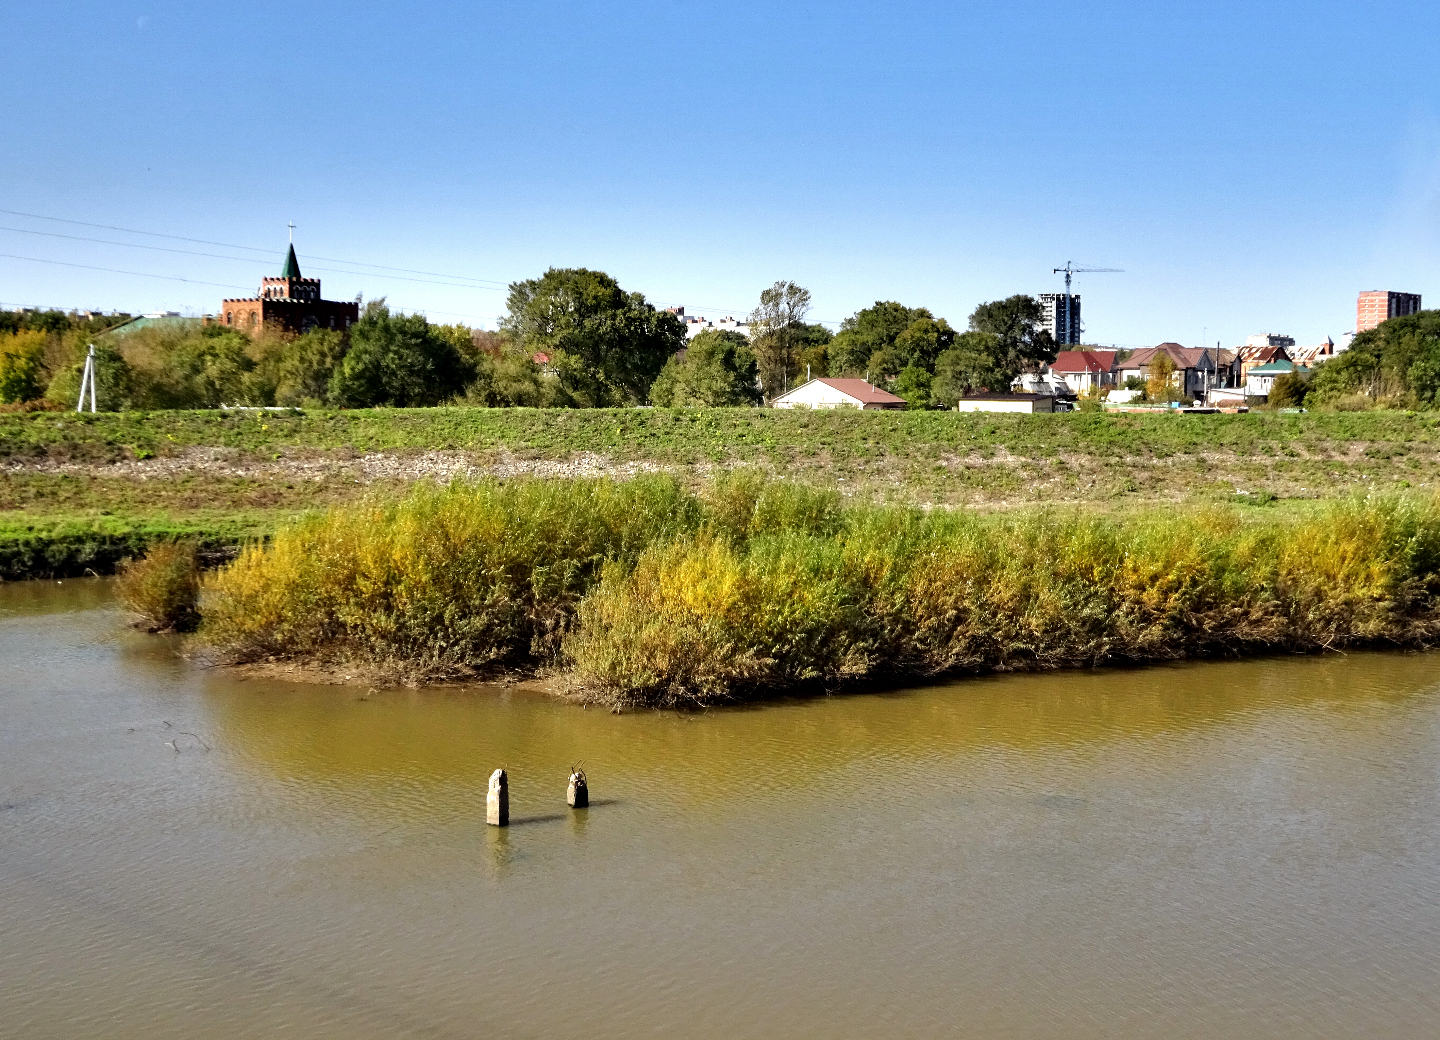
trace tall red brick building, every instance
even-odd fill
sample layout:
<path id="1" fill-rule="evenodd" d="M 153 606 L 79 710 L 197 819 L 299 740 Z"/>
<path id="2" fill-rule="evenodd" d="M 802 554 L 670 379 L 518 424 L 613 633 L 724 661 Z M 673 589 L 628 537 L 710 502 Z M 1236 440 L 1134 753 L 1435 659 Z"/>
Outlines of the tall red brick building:
<path id="1" fill-rule="evenodd" d="M 1421 295 L 1389 291 L 1363 291 L 1358 295 L 1356 334 L 1372 329 L 1390 318 L 1413 314 L 1421 311 Z"/>
<path id="2" fill-rule="evenodd" d="M 358 303 L 322 300 L 320 279 L 302 277 L 292 242 L 279 277 L 265 277 L 256 298 L 224 299 L 216 321 L 220 324 L 252 332 L 267 324 L 292 333 L 303 333 L 317 327 L 346 331 L 358 318 Z"/>

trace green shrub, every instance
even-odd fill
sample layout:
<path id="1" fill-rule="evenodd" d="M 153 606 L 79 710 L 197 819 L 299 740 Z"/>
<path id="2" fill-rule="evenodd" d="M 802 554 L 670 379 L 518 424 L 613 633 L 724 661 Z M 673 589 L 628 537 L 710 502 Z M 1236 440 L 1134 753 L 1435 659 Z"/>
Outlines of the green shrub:
<path id="1" fill-rule="evenodd" d="M 39 397 L 43 389 L 42 375 L 47 336 L 41 331 L 21 331 L 10 334 L 0 333 L 0 405 L 29 401 Z"/>
<path id="2" fill-rule="evenodd" d="M 542 663 L 552 655 L 579 602 L 609 561 L 632 562 L 650 541 L 696 527 L 699 521 L 698 503 L 669 478 L 655 477 L 628 482 L 541 480 L 459 482 L 443 487 L 420 485 L 398 502 L 375 500 L 311 517 L 278 533 L 269 545 L 250 547 L 208 582 L 203 638 L 238 660 L 301 655 L 396 664 L 416 673 L 465 672 L 492 666 Z"/>
<path id="3" fill-rule="evenodd" d="M 194 542 L 158 542 L 151 546 L 143 558 L 126 562 L 120 567 L 116 587 L 117 596 L 121 603 L 138 616 L 142 625 L 152 632 L 167 631 L 188 631 L 194 628 L 199 619 L 197 604 L 200 585 L 200 574 Z"/>
<path id="4" fill-rule="evenodd" d="M 1261 523 L 1221 508 L 1190 517 L 1156 516 L 1124 521 L 1044 514 L 986 517 L 889 509 L 853 510 L 835 535 L 765 534 L 742 545 L 704 536 L 651 547 L 632 570 L 614 566 L 580 607 L 579 623 L 565 640 L 579 683 L 593 698 L 613 704 L 703 703 L 754 696 L 767 690 L 873 678 L 1088 665 L 1279 648 L 1310 649 L 1358 643 L 1413 643 L 1433 639 L 1440 627 L 1435 597 L 1440 566 L 1440 513 L 1435 508 L 1360 501 L 1301 521 Z"/>
<path id="5" fill-rule="evenodd" d="M 233 659 L 301 657 L 389 664 L 413 676 L 471 674 L 489 668 L 567 664 L 582 696 L 609 705 L 701 704 L 858 680 L 1164 660 L 1188 656 L 1367 644 L 1422 645 L 1440 634 L 1440 504 L 1361 499 L 1305 515 L 1221 507 L 1111 519 L 1076 513 L 978 514 L 890 507 L 843 507 L 836 493 L 737 472 L 695 497 L 669 478 L 605 481 L 492 480 L 419 487 L 397 502 L 378 499 L 309 518 L 246 552 L 206 583 L 202 636 Z"/>

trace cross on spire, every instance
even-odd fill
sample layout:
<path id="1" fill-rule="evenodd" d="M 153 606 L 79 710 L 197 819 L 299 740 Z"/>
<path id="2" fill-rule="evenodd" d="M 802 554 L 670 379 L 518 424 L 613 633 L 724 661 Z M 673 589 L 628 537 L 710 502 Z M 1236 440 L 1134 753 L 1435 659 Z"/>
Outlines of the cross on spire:
<path id="1" fill-rule="evenodd" d="M 292 221 L 287 225 L 290 230 L 290 242 L 293 246 L 293 233 L 296 226 Z"/>

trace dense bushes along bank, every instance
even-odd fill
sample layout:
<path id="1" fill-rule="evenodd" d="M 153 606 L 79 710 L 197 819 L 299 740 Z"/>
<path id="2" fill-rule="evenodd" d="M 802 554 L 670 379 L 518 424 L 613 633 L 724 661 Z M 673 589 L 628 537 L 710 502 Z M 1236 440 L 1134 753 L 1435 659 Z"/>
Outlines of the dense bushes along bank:
<path id="1" fill-rule="evenodd" d="M 740 478 L 715 484 L 698 497 L 658 477 L 625 483 L 544 481 L 482 482 L 418 488 L 401 501 L 335 509 L 282 531 L 268 546 L 249 549 L 207 583 L 201 637 L 235 661 L 282 658 L 374 663 L 423 678 L 552 664 L 566 670 L 579 697 L 612 705 L 704 704 L 870 679 L 1172 659 L 1190 655 L 1429 643 L 1440 631 L 1440 508 L 1434 501 L 1354 500 L 1301 519 L 1275 520 L 1227 507 L 1116 520 L 1047 512 L 997 516 L 841 505 L 831 492 Z"/>

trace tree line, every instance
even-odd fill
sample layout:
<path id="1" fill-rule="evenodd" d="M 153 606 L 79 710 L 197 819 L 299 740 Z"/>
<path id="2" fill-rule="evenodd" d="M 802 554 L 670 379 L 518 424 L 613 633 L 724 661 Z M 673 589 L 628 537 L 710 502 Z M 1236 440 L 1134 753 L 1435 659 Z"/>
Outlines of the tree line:
<path id="1" fill-rule="evenodd" d="M 424 316 L 393 311 L 383 299 L 369 301 L 349 333 L 319 328 L 296 337 L 267 327 L 252 334 L 195 320 L 161 322 L 131 331 L 109 329 L 129 316 L 94 317 L 58 312 L 0 312 L 0 407 L 74 407 L 87 345 L 96 344 L 101 409 L 215 408 L 222 404 L 333 407 L 464 405 L 498 407 L 714 407 L 763 405 L 812 376 L 861 377 L 904 398 L 911 409 L 948 408 L 969 392 L 1006 392 L 1018 373 L 1043 367 L 1056 357 L 1057 346 L 1041 324 L 1041 305 L 1025 294 L 978 305 L 961 331 L 926 308 L 881 300 L 844 320 L 837 333 L 809 320 L 810 292 L 787 280 L 766 288 L 748 318 L 750 335 L 710 328 L 687 341 L 685 323 L 599 270 L 553 269 L 510 286 L 506 313 L 495 332 L 428 322 Z M 1277 380 L 1272 398 L 1282 404 L 1334 408 L 1440 408 L 1440 311 L 1390 320 L 1356 337 L 1350 350 L 1310 371 Z"/>
<path id="2" fill-rule="evenodd" d="M 100 407 L 107 410 L 201 408 L 235 405 L 347 407 L 458 405 L 556 407 L 610 407 L 649 404 L 664 407 L 756 406 L 769 402 L 808 376 L 859 376 L 899 394 L 914 408 L 946 407 L 973 390 L 1005 391 L 1018 371 L 1053 360 L 1056 346 L 1040 325 L 1040 306 L 1027 295 L 980 305 L 962 333 L 925 308 L 880 301 L 845 320 L 837 333 L 809 321 L 810 292 L 784 280 L 763 291 L 749 318 L 750 336 L 711 328 L 688 340 L 684 323 L 601 271 L 551 268 L 541 276 L 510 285 L 505 316 L 495 332 L 428 322 L 424 316 L 394 312 L 383 299 L 368 302 L 349 331 L 315 329 L 298 336 L 265 327 L 253 333 L 194 320 L 165 321 L 133 330 L 106 330 L 120 318 L 94 319 L 54 312 L 0 315 L 0 404 L 39 407 L 74 406 L 87 345 L 96 345 Z"/>

